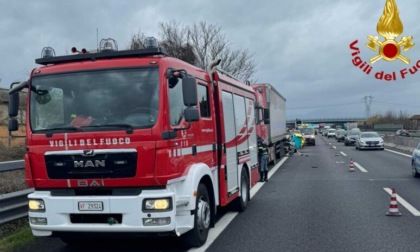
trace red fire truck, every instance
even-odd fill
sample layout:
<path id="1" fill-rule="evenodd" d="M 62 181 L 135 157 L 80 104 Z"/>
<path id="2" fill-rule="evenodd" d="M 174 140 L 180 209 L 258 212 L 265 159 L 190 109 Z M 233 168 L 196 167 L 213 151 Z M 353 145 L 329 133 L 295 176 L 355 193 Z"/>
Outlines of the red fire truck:
<path id="1" fill-rule="evenodd" d="M 260 84 L 254 84 L 250 86 L 255 90 L 257 109 L 257 124 L 256 128 L 258 137 L 261 137 L 269 147 L 269 155 L 271 163 L 276 163 L 284 153 L 284 143 L 288 134 L 286 124 L 286 100 L 270 83 L 262 83 Z"/>
<path id="2" fill-rule="evenodd" d="M 35 189 L 29 196 L 29 220 L 33 235 L 59 237 L 69 244 L 77 243 L 83 237 L 123 234 L 174 234 L 187 242 L 190 246 L 199 247 L 206 242 L 209 229 L 215 225 L 215 215 L 218 208 L 233 203 L 240 212 L 245 210 L 250 199 L 250 189 L 258 179 L 258 170 L 255 112 L 255 96 L 253 88 L 217 69 L 220 60 L 212 62 L 205 71 L 178 59 L 167 56 L 164 50 L 151 43 L 146 49 L 118 51 L 114 39 L 101 40 L 99 51 L 92 53 L 72 49 L 76 54 L 56 57 L 52 47 L 43 48 L 42 57 L 35 60 L 41 67 L 32 70 L 29 80 L 19 83 L 13 83 L 9 92 L 9 134 L 18 129 L 17 117 L 20 91 L 27 91 L 26 128 L 27 152 L 25 157 L 26 183 Z"/>

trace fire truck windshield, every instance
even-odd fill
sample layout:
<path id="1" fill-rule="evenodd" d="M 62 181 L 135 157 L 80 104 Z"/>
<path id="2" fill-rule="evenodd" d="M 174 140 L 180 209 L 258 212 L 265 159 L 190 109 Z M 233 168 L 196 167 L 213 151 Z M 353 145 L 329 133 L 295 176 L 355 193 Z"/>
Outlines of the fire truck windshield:
<path id="1" fill-rule="evenodd" d="M 158 114 L 158 99 L 159 95 L 158 74 L 158 68 L 143 68 L 137 69 L 108 70 L 85 72 L 76 72 L 33 77 L 30 89 L 30 125 L 33 132 L 49 130 L 57 130 L 74 132 L 71 127 L 89 130 L 109 130 L 114 128 L 121 129 L 120 125 L 136 128 L 150 128 L 155 124 Z"/>

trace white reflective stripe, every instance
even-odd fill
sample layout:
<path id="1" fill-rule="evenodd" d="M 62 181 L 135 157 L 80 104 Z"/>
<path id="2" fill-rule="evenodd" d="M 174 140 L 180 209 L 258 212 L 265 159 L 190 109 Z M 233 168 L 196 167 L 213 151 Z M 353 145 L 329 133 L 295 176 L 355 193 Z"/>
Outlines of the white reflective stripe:
<path id="1" fill-rule="evenodd" d="M 197 153 L 200 153 L 209 151 L 213 151 L 213 145 L 204 145 L 202 146 L 197 146 Z M 192 153 L 192 146 L 190 147 L 182 148 L 182 155 L 191 155 Z"/>
<path id="2" fill-rule="evenodd" d="M 190 148 L 183 148 L 182 151 L 182 155 L 191 155 L 192 153 L 192 147 L 188 147 Z"/>
<path id="3" fill-rule="evenodd" d="M 205 145 L 201 146 L 198 146 L 197 149 L 197 153 L 209 151 L 212 151 L 213 149 L 213 145 Z"/>
<path id="4" fill-rule="evenodd" d="M 92 148 L 94 149 L 88 149 L 94 151 L 94 154 L 102 154 L 121 153 L 133 153 L 137 152 L 137 150 L 133 148 L 115 149 L 96 149 Z M 49 151 L 45 152 L 45 155 L 80 155 L 84 154 L 84 150 L 69 150 L 67 151 Z"/>

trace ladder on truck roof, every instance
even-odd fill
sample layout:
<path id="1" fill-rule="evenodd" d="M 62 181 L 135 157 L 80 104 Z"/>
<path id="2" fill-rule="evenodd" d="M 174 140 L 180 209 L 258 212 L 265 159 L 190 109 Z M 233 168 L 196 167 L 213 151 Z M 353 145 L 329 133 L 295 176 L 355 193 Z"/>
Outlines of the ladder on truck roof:
<path id="1" fill-rule="evenodd" d="M 153 48 L 147 48 L 134 50 L 114 51 L 110 51 L 95 53 L 86 53 L 71 55 L 64 56 L 50 57 L 39 58 L 35 60 L 36 63 L 42 65 L 60 64 L 65 63 L 85 61 L 94 61 L 98 59 L 102 59 L 125 58 L 130 58 L 152 56 L 165 56 L 168 54 L 164 48 L 155 47 Z"/>

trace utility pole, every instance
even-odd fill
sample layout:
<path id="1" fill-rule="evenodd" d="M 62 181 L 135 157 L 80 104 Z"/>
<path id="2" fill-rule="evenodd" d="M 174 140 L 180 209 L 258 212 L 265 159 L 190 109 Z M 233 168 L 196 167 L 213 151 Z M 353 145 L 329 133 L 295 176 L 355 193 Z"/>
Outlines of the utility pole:
<path id="1" fill-rule="evenodd" d="M 366 116 L 366 120 L 370 117 L 371 113 L 371 105 L 373 98 L 373 97 L 371 94 L 370 96 L 366 96 L 363 98 L 362 99 L 365 103 L 365 110 Z"/>

